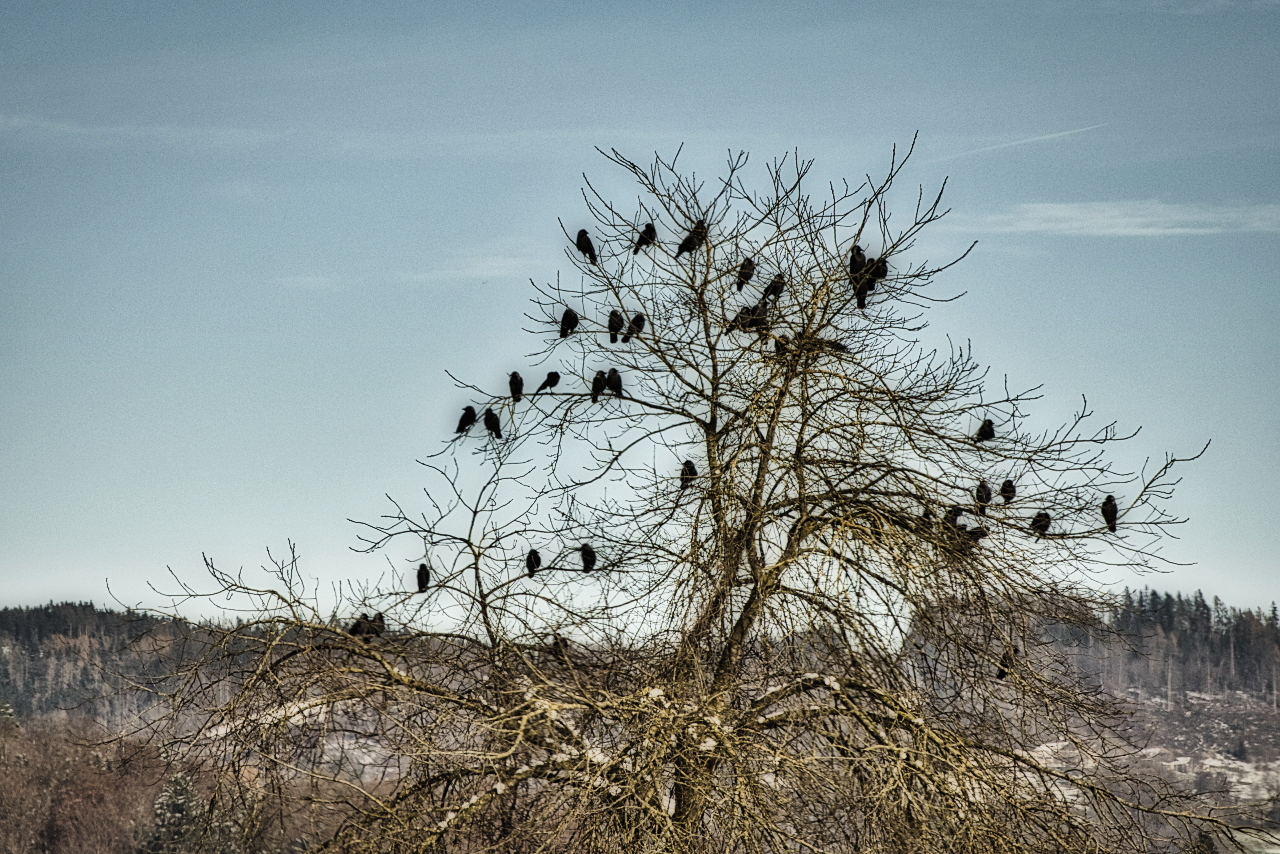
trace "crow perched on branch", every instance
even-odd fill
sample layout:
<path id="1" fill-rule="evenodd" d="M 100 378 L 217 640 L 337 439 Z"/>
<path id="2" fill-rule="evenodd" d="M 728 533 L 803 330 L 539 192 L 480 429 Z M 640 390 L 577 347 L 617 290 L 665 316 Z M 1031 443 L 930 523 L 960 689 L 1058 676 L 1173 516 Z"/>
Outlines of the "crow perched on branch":
<path id="1" fill-rule="evenodd" d="M 859 245 L 855 244 L 852 248 L 850 256 L 849 269 L 849 275 L 851 280 L 855 279 L 867 268 L 867 259 L 865 253 Z"/>
<path id="2" fill-rule="evenodd" d="M 747 257 L 740 265 L 737 272 L 736 283 L 737 291 L 741 292 L 746 284 L 750 281 L 754 274 L 756 267 L 753 258 Z"/>
<path id="3" fill-rule="evenodd" d="M 680 477 L 680 490 L 682 491 L 692 485 L 698 474 L 695 464 L 691 460 L 686 460 L 682 465 Z"/>
<path id="4" fill-rule="evenodd" d="M 583 572 L 591 572 L 594 570 L 597 560 L 596 554 L 589 544 L 581 544 L 580 550 L 583 567 Z"/>
<path id="5" fill-rule="evenodd" d="M 605 380 L 606 386 L 611 393 L 620 398 L 623 396 L 622 378 L 615 368 L 611 368 L 608 373 Z"/>
<path id="6" fill-rule="evenodd" d="M 576 329 L 579 324 L 579 318 L 576 312 L 572 309 L 566 309 L 562 317 L 560 324 L 560 338 L 566 338 Z"/>
<path id="7" fill-rule="evenodd" d="M 460 434 L 465 433 L 477 420 L 477 415 L 474 407 L 470 406 L 466 406 L 456 428 L 455 433 Z"/>
<path id="8" fill-rule="evenodd" d="M 778 298 L 782 295 L 787 281 L 782 273 L 778 273 L 766 288 L 761 299 Z"/>
<path id="9" fill-rule="evenodd" d="M 996 678 L 1000 680 L 1005 680 L 1010 670 L 1014 668 L 1017 662 L 1017 656 L 1019 652 L 1016 646 L 1011 649 L 1007 648 L 1000 659 L 996 674 Z"/>
<path id="10" fill-rule="evenodd" d="M 1113 495 L 1107 495 L 1101 506 L 1101 512 L 1108 529 L 1112 533 L 1117 532 L 1118 507 Z"/>
<path id="11" fill-rule="evenodd" d="M 618 310 L 614 309 L 610 313 L 608 317 L 607 326 L 610 338 L 610 343 L 617 343 L 619 332 L 623 329 L 624 321 L 622 314 Z"/>
<path id="12" fill-rule="evenodd" d="M 975 491 L 975 497 L 979 515 L 986 516 L 987 512 L 987 507 L 991 502 L 993 495 L 990 487 L 985 480 L 981 480 Z"/>
<path id="13" fill-rule="evenodd" d="M 533 577 L 542 564 L 542 560 L 539 552 L 535 549 L 530 549 L 526 558 L 526 567 L 528 576 Z"/>
<path id="14" fill-rule="evenodd" d="M 642 230 L 633 250 L 633 255 L 637 254 L 643 249 L 655 243 L 657 237 L 656 230 L 652 222 L 646 224 Z"/>
<path id="15" fill-rule="evenodd" d="M 591 397 L 592 403 L 598 402 L 599 397 L 604 391 L 606 387 L 606 376 L 604 370 L 598 370 L 593 379 L 591 387 Z"/>
<path id="16" fill-rule="evenodd" d="M 591 264 L 597 264 L 597 258 L 595 249 L 586 229 L 581 229 L 577 234 L 575 245 L 578 251 L 588 258 Z"/>
<path id="17" fill-rule="evenodd" d="M 512 372 L 509 376 L 509 388 L 513 402 L 520 402 L 523 394 L 524 382 L 519 372 Z"/>
<path id="18" fill-rule="evenodd" d="M 1029 523 L 1030 530 L 1038 537 L 1047 536 L 1051 522 L 1051 518 L 1048 512 L 1041 509 Z"/>
<path id="19" fill-rule="evenodd" d="M 560 378 L 560 374 L 555 371 L 549 371 L 544 381 L 543 381 L 535 392 L 535 395 L 546 389 L 551 389 L 558 385 Z"/>
<path id="20" fill-rule="evenodd" d="M 1010 503 L 1016 496 L 1016 487 L 1014 483 L 1011 479 L 1006 479 L 1002 484 L 999 493 L 1005 504 Z"/>
<path id="21" fill-rule="evenodd" d="M 622 343 L 629 343 L 632 337 L 638 337 L 643 330 L 646 323 L 646 316 L 642 313 L 637 313 L 632 317 L 622 338 Z"/>
<path id="22" fill-rule="evenodd" d="M 417 570 L 417 580 L 418 592 L 426 592 L 430 583 L 430 574 L 428 564 L 424 562 L 420 564 Z"/>
<path id="23" fill-rule="evenodd" d="M 501 440 L 502 438 L 500 420 L 497 414 L 490 408 L 486 408 L 483 418 L 485 427 L 492 437 Z"/>
<path id="24" fill-rule="evenodd" d="M 692 253 L 700 246 L 704 243 L 707 237 L 707 228 L 704 220 L 698 219 L 691 230 L 681 242 L 678 247 L 676 258 L 686 252 Z"/>
<path id="25" fill-rule="evenodd" d="M 994 422 L 990 419 L 985 419 L 973 438 L 975 442 L 981 442 L 994 439 L 995 435 Z"/>
<path id="26" fill-rule="evenodd" d="M 358 638 L 370 634 L 369 625 L 369 616 L 365 613 L 361 613 L 349 627 L 346 632 L 354 637 Z"/>

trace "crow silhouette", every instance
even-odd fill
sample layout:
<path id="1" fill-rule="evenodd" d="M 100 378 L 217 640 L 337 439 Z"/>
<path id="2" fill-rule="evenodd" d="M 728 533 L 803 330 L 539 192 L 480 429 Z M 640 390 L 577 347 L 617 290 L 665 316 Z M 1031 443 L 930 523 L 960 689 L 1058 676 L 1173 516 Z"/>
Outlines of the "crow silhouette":
<path id="1" fill-rule="evenodd" d="M 999 493 L 1005 504 L 1010 503 L 1016 496 L 1016 487 L 1014 483 L 1011 479 L 1006 479 L 1002 484 Z"/>
<path id="2" fill-rule="evenodd" d="M 575 330 L 579 324 L 579 318 L 576 312 L 571 309 L 566 309 L 562 317 L 560 325 L 560 338 L 566 338 Z"/>
<path id="3" fill-rule="evenodd" d="M 622 343 L 629 343 L 632 337 L 638 336 L 643 330 L 646 323 L 646 316 L 642 313 L 637 313 L 632 317 L 622 338 Z"/>
<path id="4" fill-rule="evenodd" d="M 1047 535 L 1051 522 L 1051 518 L 1047 511 L 1040 510 L 1029 523 L 1030 530 L 1038 537 L 1042 537 Z"/>
<path id="5" fill-rule="evenodd" d="M 607 327 L 610 338 L 610 343 L 618 343 L 618 333 L 623 329 L 624 321 L 622 314 L 616 309 L 611 311 L 608 318 Z"/>
<path id="6" fill-rule="evenodd" d="M 698 473 L 695 464 L 689 460 L 685 460 L 682 466 L 680 477 L 680 487 L 681 491 L 692 485 Z"/>
<path id="7" fill-rule="evenodd" d="M 588 258 L 592 265 L 597 264 L 597 258 L 595 249 L 586 229 L 581 229 L 577 234 L 575 245 L 578 251 Z"/>
<path id="8" fill-rule="evenodd" d="M 849 266 L 849 275 L 851 280 L 856 279 L 859 275 L 863 273 L 867 266 L 867 259 L 865 253 L 859 245 L 855 244 L 851 250 Z"/>
<path id="9" fill-rule="evenodd" d="M 995 431 L 992 419 L 985 419 L 980 427 L 974 437 L 974 442 L 981 442 L 995 439 Z"/>
<path id="10" fill-rule="evenodd" d="M 698 219 L 691 230 L 681 242 L 678 247 L 676 258 L 686 252 L 692 253 L 700 246 L 704 243 L 707 237 L 707 228 L 704 220 Z"/>
<path id="11" fill-rule="evenodd" d="M 1108 529 L 1110 532 L 1115 533 L 1117 529 L 1118 508 L 1115 500 L 1114 495 L 1107 495 L 1101 506 L 1101 512 Z"/>
<path id="12" fill-rule="evenodd" d="M 417 570 L 417 578 L 418 592 L 426 592 L 429 586 L 430 580 L 430 575 L 428 566 L 425 562 L 420 564 Z"/>
<path id="13" fill-rule="evenodd" d="M 347 633 L 354 637 L 362 637 L 369 634 L 369 616 L 365 613 L 361 613 L 347 630 Z"/>
<path id="14" fill-rule="evenodd" d="M 1013 669 L 1017 661 L 1018 650 L 1016 646 L 1011 649 L 1006 649 L 1001 658 L 996 673 L 996 678 L 1000 680 L 1005 680 L 1008 675 L 1009 671 Z"/>
<path id="15" fill-rule="evenodd" d="M 374 616 L 368 623 L 368 627 L 367 634 L 376 637 L 381 637 L 386 628 L 385 618 L 382 612 L 378 612 Z"/>
<path id="16" fill-rule="evenodd" d="M 555 371 L 549 371 L 544 381 L 543 381 L 535 392 L 535 394 L 547 389 L 551 389 L 558 385 L 560 378 L 560 374 Z"/>
<path id="17" fill-rule="evenodd" d="M 599 397 L 604 391 L 606 387 L 606 376 L 604 371 L 600 370 L 596 372 L 591 385 L 591 397 L 592 403 L 598 402 Z"/>
<path id="18" fill-rule="evenodd" d="M 542 564 L 541 556 L 536 549 L 530 549 L 526 558 L 526 567 L 528 576 L 533 577 Z"/>
<path id="19" fill-rule="evenodd" d="M 518 372 L 512 372 L 509 376 L 509 388 L 513 402 L 520 402 L 522 398 L 524 385 L 523 379 Z"/>
<path id="20" fill-rule="evenodd" d="M 461 434 L 466 432 L 477 420 L 475 408 L 471 406 L 466 406 L 456 428 L 455 433 Z"/>
<path id="21" fill-rule="evenodd" d="M 747 257 L 741 264 L 737 272 L 736 285 L 738 291 L 741 292 L 746 284 L 750 281 L 754 274 L 756 267 L 753 258 Z"/>
<path id="22" fill-rule="evenodd" d="M 766 288 L 761 299 L 767 299 L 771 298 L 776 299 L 781 296 L 785 288 L 786 280 L 782 273 L 778 273 Z"/>
<path id="23" fill-rule="evenodd" d="M 589 544 L 581 544 L 580 550 L 583 567 L 583 572 L 591 572 L 594 570 L 597 560 L 596 554 Z"/>
<path id="24" fill-rule="evenodd" d="M 608 373 L 605 380 L 606 386 L 611 393 L 618 397 L 622 397 L 623 393 L 622 378 L 615 368 L 611 368 Z"/>
<path id="25" fill-rule="evenodd" d="M 993 495 L 992 490 L 985 480 L 981 480 L 975 491 L 975 497 L 979 515 L 985 516 L 987 512 L 987 507 L 991 502 Z"/>
<path id="26" fill-rule="evenodd" d="M 654 244 L 657 237 L 656 230 L 652 222 L 646 224 L 642 230 L 633 250 L 633 255 L 637 254 L 643 249 Z"/>
<path id="27" fill-rule="evenodd" d="M 491 408 L 487 408 L 484 413 L 483 419 L 486 430 L 496 439 L 501 440 L 502 438 L 500 420 L 496 413 Z"/>
<path id="28" fill-rule="evenodd" d="M 863 277 L 859 282 L 855 293 L 857 302 L 858 309 L 865 309 L 867 304 L 867 298 L 870 291 L 874 289 L 874 283 Z"/>

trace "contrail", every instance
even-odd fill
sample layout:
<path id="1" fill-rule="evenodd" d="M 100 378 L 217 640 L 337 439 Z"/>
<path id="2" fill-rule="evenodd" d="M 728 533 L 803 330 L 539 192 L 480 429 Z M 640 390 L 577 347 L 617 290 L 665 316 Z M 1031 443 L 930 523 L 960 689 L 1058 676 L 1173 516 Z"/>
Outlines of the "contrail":
<path id="1" fill-rule="evenodd" d="M 1109 122 L 1092 126 L 1004 143 L 934 159 L 930 162 L 938 162 L 1015 146 L 1059 138 L 1105 127 Z"/>

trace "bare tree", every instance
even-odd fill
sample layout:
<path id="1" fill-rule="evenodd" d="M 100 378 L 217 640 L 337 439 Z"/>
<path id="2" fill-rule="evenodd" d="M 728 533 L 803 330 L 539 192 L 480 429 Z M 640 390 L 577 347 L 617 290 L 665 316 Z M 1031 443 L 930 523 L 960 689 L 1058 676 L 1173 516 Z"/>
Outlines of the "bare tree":
<path id="1" fill-rule="evenodd" d="M 308 808 L 343 820 L 322 851 L 1032 852 L 1161 850 L 1225 832 L 1230 815 L 1135 769 L 1124 708 L 1077 672 L 1061 632 L 1108 637 L 1092 575 L 1103 568 L 1151 566 L 1166 528 L 1175 458 L 1133 474 L 1112 465 L 1107 447 L 1131 437 L 1081 411 L 1069 423 L 1043 430 L 1028 413 L 1039 392 L 993 389 L 966 348 L 937 353 L 918 342 L 942 266 L 913 256 L 915 236 L 945 214 L 938 195 L 919 194 L 905 224 L 891 223 L 887 198 L 907 159 L 893 156 L 883 179 L 806 189 L 811 163 L 790 156 L 768 165 L 764 192 L 748 189 L 742 153 L 711 183 L 681 174 L 675 157 L 645 166 L 601 152 L 639 185 L 638 205 L 617 206 L 585 182 L 587 221 L 564 224 L 568 280 L 533 286 L 528 374 L 554 369 L 564 381 L 518 403 L 504 390 L 458 385 L 502 420 L 501 435 L 444 437 L 445 449 L 421 462 L 428 479 L 421 508 L 393 502 L 389 515 L 365 526 L 365 548 L 421 541 L 432 581 L 426 593 L 371 588 L 357 591 L 343 616 L 328 614 L 302 579 L 295 554 L 274 564 L 274 582 L 260 588 L 208 564 L 219 591 L 253 596 L 254 609 L 234 625 L 211 625 L 174 657 L 172 676 L 149 687 L 161 702 L 149 723 L 154 741 L 225 772 L 224 800 L 306 791 Z M 1098 506 L 1103 494 L 1118 496 L 1118 533 L 1110 533 Z M 594 235 L 594 259 L 577 250 L 582 224 Z M 1010 482 L 999 504 L 980 484 Z M 609 342 L 626 317 L 628 343 Z M 746 259 L 758 273 L 740 289 Z"/>

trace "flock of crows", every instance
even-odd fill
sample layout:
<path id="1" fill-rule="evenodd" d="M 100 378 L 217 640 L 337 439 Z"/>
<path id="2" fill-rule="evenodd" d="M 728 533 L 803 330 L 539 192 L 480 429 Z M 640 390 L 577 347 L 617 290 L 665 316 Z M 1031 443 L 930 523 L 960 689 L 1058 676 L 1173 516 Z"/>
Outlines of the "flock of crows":
<path id="1" fill-rule="evenodd" d="M 859 310 L 866 307 L 867 297 L 888 274 L 886 258 L 868 258 L 860 246 L 852 246 L 848 268 Z M 787 284 L 783 273 L 778 273 L 764 290 L 759 301 L 740 310 L 727 326 L 729 330 L 762 332 L 768 329 L 768 312 L 771 302 L 781 297 Z M 962 514 L 975 511 L 984 519 L 995 494 L 985 479 L 980 481 L 974 493 L 974 506 L 957 505 L 950 507 L 943 520 L 953 531 L 975 542 L 990 535 L 982 525 L 970 527 L 959 520 Z M 616 309 L 610 312 L 606 326 L 611 343 L 627 343 L 644 332 L 646 316 L 639 312 L 628 320 Z M 619 398 L 624 397 L 622 377 L 614 367 L 607 371 L 597 371 L 591 385 L 591 401 L 595 404 L 606 391 Z M 380 611 L 371 618 L 363 612 L 348 629 L 348 634 L 366 639 L 381 636 L 385 629 L 385 618 Z M 675 257 L 694 252 L 707 240 L 707 224 L 700 218 L 679 244 Z M 1118 507 L 1113 495 L 1107 495 L 1100 508 L 1104 523 L 1112 534 L 1117 530 Z M 575 246 L 592 265 L 599 263 L 595 248 L 586 228 L 577 233 Z M 735 286 L 740 293 L 757 271 L 753 257 L 746 257 L 737 268 Z M 1041 510 L 1029 521 L 1028 528 L 1037 538 L 1047 536 L 1052 522 L 1049 512 Z M 657 244 L 657 232 L 652 222 L 642 228 L 633 249 L 633 255 Z M 578 328 L 581 319 L 572 308 L 566 308 L 559 323 L 560 338 L 566 338 Z M 486 408 L 482 416 L 484 427 L 494 439 L 502 440 L 501 420 L 492 408 Z M 681 492 L 693 484 L 699 474 L 692 460 L 683 461 L 678 482 Z M 588 543 L 578 547 L 583 572 L 594 572 L 598 556 Z M 465 434 L 478 420 L 475 407 L 466 405 L 454 433 Z M 518 404 L 524 395 L 524 381 L 518 371 L 508 375 L 511 400 Z M 993 420 L 985 419 L 972 439 L 976 444 L 996 438 Z M 543 567 L 538 549 L 530 549 L 526 558 L 527 576 L 532 577 Z M 998 494 L 1006 505 L 1014 500 L 1017 490 L 1013 480 L 1005 479 Z M 551 370 L 533 394 L 556 388 L 562 378 L 558 372 Z M 418 592 L 426 592 L 430 585 L 430 570 L 424 562 L 417 570 Z M 780 355 L 791 345 L 786 338 L 779 338 L 774 345 Z M 821 344 L 841 351 L 848 349 L 838 342 L 822 340 Z M 932 510 L 925 509 L 924 521 L 932 523 Z"/>

